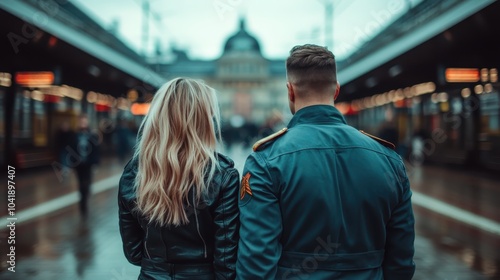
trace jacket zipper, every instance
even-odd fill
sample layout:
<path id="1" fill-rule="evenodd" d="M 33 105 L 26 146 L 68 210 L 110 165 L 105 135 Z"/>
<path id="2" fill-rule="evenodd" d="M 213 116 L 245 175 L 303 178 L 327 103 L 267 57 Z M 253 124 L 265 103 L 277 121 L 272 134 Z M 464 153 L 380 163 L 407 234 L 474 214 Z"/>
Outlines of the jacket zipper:
<path id="1" fill-rule="evenodd" d="M 147 227 L 146 235 L 144 243 L 144 247 L 146 254 L 149 259 L 151 259 L 151 258 L 147 249 L 147 242 L 149 227 Z"/>
<path id="2" fill-rule="evenodd" d="M 197 211 L 195 204 L 195 193 L 193 190 L 193 205 L 196 222 L 197 226 L 197 230 L 198 234 L 200 237 L 204 245 L 204 257 L 207 258 L 207 248 L 206 243 L 204 239 L 201 234 L 199 226 Z"/>

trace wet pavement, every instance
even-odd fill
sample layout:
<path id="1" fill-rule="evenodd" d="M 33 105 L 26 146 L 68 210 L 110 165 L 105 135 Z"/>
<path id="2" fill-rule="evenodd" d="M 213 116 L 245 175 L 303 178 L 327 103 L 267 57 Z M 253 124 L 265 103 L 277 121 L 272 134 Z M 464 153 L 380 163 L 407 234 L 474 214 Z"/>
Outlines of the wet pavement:
<path id="1" fill-rule="evenodd" d="M 8 232 L 4 229 L 0 231 L 1 251 L 0 279 L 110 279 L 114 280 L 129 279 L 136 279 L 140 269 L 128 263 L 122 253 L 122 246 L 118 228 L 118 207 L 116 201 L 117 191 L 116 184 L 123 165 L 110 159 L 106 164 L 102 164 L 94 173 L 94 184 L 99 190 L 91 197 L 89 217 L 85 220 L 80 218 L 77 205 L 73 203 L 67 206 L 62 205 L 49 213 L 40 215 L 32 213 L 29 220 L 20 222 L 16 227 L 16 273 L 7 271 L 6 240 Z M 479 217 L 484 217 L 495 226 L 500 222 L 498 207 L 500 186 L 498 179 L 458 172 L 446 168 L 434 166 L 432 167 L 417 167 L 411 170 L 410 179 L 415 193 L 438 199 L 450 207 L 439 210 L 437 206 L 426 205 L 425 200 L 415 204 L 417 238 L 415 242 L 416 251 L 415 260 L 417 267 L 414 279 L 448 279 L 452 280 L 473 279 L 500 279 L 500 235 L 489 229 L 480 229 L 481 225 L 453 218 L 453 206 Z M 25 211 L 42 202 L 48 203 L 58 197 L 75 195 L 76 187 L 72 174 L 65 182 L 59 182 L 52 170 L 44 170 L 20 175 L 17 184 L 24 183 L 18 190 L 18 198 Z M 237 148 L 229 154 L 235 159 L 238 170 L 243 168 L 243 160 L 250 150 Z"/>

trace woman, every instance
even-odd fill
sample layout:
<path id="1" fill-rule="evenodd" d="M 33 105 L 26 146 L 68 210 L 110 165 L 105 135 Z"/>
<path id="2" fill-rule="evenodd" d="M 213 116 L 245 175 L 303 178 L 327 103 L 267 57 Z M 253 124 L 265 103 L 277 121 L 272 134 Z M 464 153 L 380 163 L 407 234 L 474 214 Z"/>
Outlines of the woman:
<path id="1" fill-rule="evenodd" d="M 130 263 L 141 266 L 140 279 L 234 279 L 239 227 L 238 201 L 239 175 L 231 159 L 214 151 L 220 139 L 218 106 L 214 89 L 199 81 L 183 78 L 175 78 L 160 88 L 153 98 L 148 114 L 141 124 L 136 152 L 125 168 L 119 184 L 119 224 L 125 255 Z"/>

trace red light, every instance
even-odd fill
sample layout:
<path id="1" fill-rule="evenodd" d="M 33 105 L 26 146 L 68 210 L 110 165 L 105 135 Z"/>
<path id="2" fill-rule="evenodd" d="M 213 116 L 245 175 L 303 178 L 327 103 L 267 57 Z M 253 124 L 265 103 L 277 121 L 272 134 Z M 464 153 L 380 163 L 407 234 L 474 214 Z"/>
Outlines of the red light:
<path id="1" fill-rule="evenodd" d="M 95 108 L 96 112 L 108 112 L 110 111 L 110 107 L 106 105 L 100 104 L 95 104 Z"/>
<path id="2" fill-rule="evenodd" d="M 48 43 L 49 47 L 53 47 L 57 44 L 58 40 L 57 38 L 52 36 L 51 38 L 50 36 Z"/>
<path id="3" fill-rule="evenodd" d="M 58 103 L 60 101 L 60 97 L 55 95 L 53 95 L 45 94 L 44 97 L 44 102 L 49 103 Z"/>

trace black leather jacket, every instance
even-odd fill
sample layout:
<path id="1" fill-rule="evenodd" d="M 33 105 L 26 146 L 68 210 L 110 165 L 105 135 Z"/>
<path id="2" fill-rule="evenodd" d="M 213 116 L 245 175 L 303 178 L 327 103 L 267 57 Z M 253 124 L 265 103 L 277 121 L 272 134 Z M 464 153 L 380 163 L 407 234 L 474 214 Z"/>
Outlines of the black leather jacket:
<path id="1" fill-rule="evenodd" d="M 137 172 L 137 161 L 131 160 L 125 167 L 119 185 L 119 225 L 125 256 L 130 263 L 141 266 L 141 272 L 138 279 L 234 279 L 239 235 L 239 220 L 238 203 L 239 175 L 232 160 L 218 153 L 220 168 L 215 174 L 210 185 L 210 194 L 194 211 L 193 207 L 186 207 L 189 220 L 188 225 L 160 227 L 154 223 L 148 224 L 147 220 L 138 213 L 133 211 L 136 201 L 134 186 L 134 182 Z M 191 199 L 195 194 L 191 191 L 189 195 Z"/>

